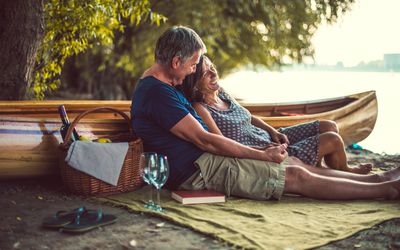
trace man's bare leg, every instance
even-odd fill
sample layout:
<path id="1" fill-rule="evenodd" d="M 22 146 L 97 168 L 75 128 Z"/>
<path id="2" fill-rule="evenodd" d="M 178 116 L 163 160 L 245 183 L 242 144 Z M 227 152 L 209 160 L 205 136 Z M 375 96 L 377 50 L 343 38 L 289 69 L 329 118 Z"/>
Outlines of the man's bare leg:
<path id="1" fill-rule="evenodd" d="M 379 198 L 392 199 L 398 199 L 400 195 L 400 179 L 392 181 L 377 183 L 360 182 L 343 178 L 329 177 L 313 173 L 302 167 L 293 165 L 289 165 L 286 169 L 285 185 L 284 194 L 299 194 L 307 197 L 319 199 L 328 199 L 332 200 L 336 199 L 340 200 L 361 199 L 375 199 Z"/>
<path id="2" fill-rule="evenodd" d="M 343 178 L 358 181 L 370 183 L 376 183 L 389 181 L 396 180 L 400 178 L 400 167 L 387 171 L 380 173 L 368 175 L 365 175 L 348 172 L 340 171 L 328 168 L 321 168 L 312 166 L 307 164 L 303 162 L 299 159 L 295 157 L 289 157 L 289 165 L 297 165 L 303 167 L 309 171 L 313 173 L 329 177 Z"/>

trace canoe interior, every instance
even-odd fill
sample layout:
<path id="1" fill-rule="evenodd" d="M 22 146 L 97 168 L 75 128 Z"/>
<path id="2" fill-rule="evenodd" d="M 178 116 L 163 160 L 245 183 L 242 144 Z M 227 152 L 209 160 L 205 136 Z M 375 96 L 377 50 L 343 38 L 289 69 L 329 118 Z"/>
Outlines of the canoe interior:
<path id="1" fill-rule="evenodd" d="M 328 101 L 324 101 L 309 103 L 292 104 L 268 105 L 245 105 L 248 110 L 254 115 L 265 117 L 271 117 L 294 116 L 300 116 L 310 114 L 316 114 L 330 111 L 335 110 L 355 101 L 359 99 L 352 97 L 347 97 L 339 99 Z"/>
<path id="2" fill-rule="evenodd" d="M 0 120 L 2 120 L 13 117 L 22 119 L 35 118 L 42 118 L 46 120 L 56 120 L 60 121 L 60 117 L 58 111 L 58 105 L 64 105 L 68 114 L 69 119 L 72 121 L 79 114 L 90 109 L 102 107 L 111 107 L 123 111 L 129 116 L 130 114 L 130 108 L 131 102 L 127 101 L 73 101 L 45 101 L 40 104 L 26 102 L 20 102 L 14 105 L 9 103 L 0 102 Z M 100 110 L 89 114 L 83 119 L 122 119 L 119 115 L 105 111 Z"/>

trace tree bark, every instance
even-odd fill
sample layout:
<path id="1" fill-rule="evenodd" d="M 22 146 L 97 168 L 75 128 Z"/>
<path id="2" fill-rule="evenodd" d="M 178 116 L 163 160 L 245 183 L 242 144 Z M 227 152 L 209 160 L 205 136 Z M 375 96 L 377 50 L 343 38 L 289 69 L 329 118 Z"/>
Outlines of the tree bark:
<path id="1" fill-rule="evenodd" d="M 32 82 L 32 76 L 34 69 L 38 49 L 44 33 L 44 17 L 43 0 L 0 0 L 0 100 L 17 100 L 26 99 L 28 91 Z"/>

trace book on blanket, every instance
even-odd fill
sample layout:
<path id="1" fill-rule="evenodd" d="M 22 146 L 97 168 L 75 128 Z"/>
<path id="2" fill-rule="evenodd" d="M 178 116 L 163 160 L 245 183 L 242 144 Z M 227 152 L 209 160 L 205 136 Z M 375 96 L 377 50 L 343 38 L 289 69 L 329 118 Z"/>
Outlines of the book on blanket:
<path id="1" fill-rule="evenodd" d="M 212 203 L 219 203 L 224 202 L 226 201 L 225 196 L 224 194 L 215 191 L 207 190 L 200 190 L 192 191 L 182 190 L 178 190 L 176 191 L 172 191 L 171 193 L 171 197 L 177 201 L 183 204 L 191 204 Z"/>

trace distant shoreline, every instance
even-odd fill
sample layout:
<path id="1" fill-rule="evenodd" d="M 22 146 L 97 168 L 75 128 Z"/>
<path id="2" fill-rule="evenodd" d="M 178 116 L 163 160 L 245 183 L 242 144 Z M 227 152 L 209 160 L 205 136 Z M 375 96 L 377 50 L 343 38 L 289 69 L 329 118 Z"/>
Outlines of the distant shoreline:
<path id="1" fill-rule="evenodd" d="M 339 72 L 371 72 L 400 73 L 400 67 L 398 68 L 390 69 L 383 67 L 375 66 L 367 65 L 369 64 L 363 65 L 359 65 L 351 67 L 340 66 L 336 65 L 319 65 L 317 64 L 313 65 L 301 64 L 299 65 L 283 66 L 281 70 L 284 71 L 318 71 Z"/>

